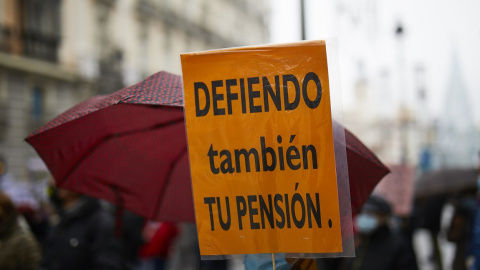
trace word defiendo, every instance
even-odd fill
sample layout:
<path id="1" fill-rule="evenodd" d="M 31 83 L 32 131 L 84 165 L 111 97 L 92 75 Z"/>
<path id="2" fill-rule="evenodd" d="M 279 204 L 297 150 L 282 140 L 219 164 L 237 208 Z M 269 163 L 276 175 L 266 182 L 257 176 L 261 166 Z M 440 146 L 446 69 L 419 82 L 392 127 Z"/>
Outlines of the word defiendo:
<path id="1" fill-rule="evenodd" d="M 242 114 L 268 112 L 270 111 L 269 98 L 277 111 L 285 111 L 297 109 L 302 99 L 309 109 L 316 109 L 320 103 L 322 96 L 322 86 L 319 78 L 317 74 L 313 72 L 308 72 L 301 81 L 293 74 L 277 75 L 274 76 L 274 86 L 273 88 L 267 76 L 235 79 L 217 80 L 210 82 L 210 89 L 205 82 L 194 82 L 195 105 L 197 117 L 205 116 L 212 111 L 214 116 L 223 115 L 229 115 L 233 114 L 233 103 L 240 101 Z M 311 81 L 315 86 L 315 98 L 311 100 L 308 93 L 308 86 Z M 294 87 L 293 97 L 289 95 L 289 85 Z M 220 101 L 226 100 L 226 108 L 221 106 Z M 200 96 L 202 91 L 204 103 L 201 105 Z M 258 89 L 263 89 L 263 102 L 262 99 L 262 92 Z M 301 92 L 303 99 L 299 98 Z M 283 109 L 282 106 L 282 95 L 283 97 Z M 249 109 L 247 112 L 247 104 Z M 300 88 L 300 81 L 302 85 Z"/>
<path id="2" fill-rule="evenodd" d="M 309 155 L 312 165 L 312 169 L 318 169 L 317 154 L 316 146 L 310 145 L 302 145 L 300 149 L 294 145 L 290 145 L 284 153 L 283 147 L 279 145 L 277 153 L 272 147 L 266 147 L 265 142 L 265 137 L 261 136 L 260 139 L 260 151 L 253 147 L 249 150 L 243 149 L 235 149 L 231 151 L 226 149 L 219 151 L 214 149 L 212 143 L 209 149 L 207 155 L 209 157 L 210 169 L 213 174 L 242 173 L 242 159 L 245 166 L 245 172 L 251 172 L 251 162 L 250 158 L 252 155 L 256 173 L 262 171 L 274 171 L 277 167 L 277 159 L 279 170 L 285 170 L 286 166 L 292 170 L 299 170 L 302 166 L 303 162 L 303 169 L 309 169 Z M 282 138 L 279 134 L 276 141 L 280 144 L 282 143 Z M 220 167 L 217 166 L 216 157 L 220 157 Z M 290 135 L 290 144 L 295 139 L 295 135 Z M 260 153 L 261 156 L 262 166 L 260 166 Z"/>
<path id="3" fill-rule="evenodd" d="M 231 207 L 236 208 L 237 217 L 236 221 L 239 230 L 249 229 L 254 230 L 258 229 L 279 228 L 279 229 L 296 227 L 300 229 L 305 227 L 306 225 L 310 228 L 322 228 L 320 205 L 320 199 L 318 193 L 311 194 L 307 193 L 303 195 L 299 193 L 295 193 L 291 198 L 286 194 L 279 194 L 269 195 L 265 197 L 260 195 L 236 196 L 235 203 L 231 205 L 229 196 L 224 198 L 216 197 L 204 197 L 204 204 L 208 205 L 210 216 L 210 227 L 212 232 L 219 228 L 214 225 L 219 224 L 222 230 L 227 231 L 231 229 L 232 225 L 232 220 Z M 327 225 L 331 228 L 333 223 L 329 220 Z"/>

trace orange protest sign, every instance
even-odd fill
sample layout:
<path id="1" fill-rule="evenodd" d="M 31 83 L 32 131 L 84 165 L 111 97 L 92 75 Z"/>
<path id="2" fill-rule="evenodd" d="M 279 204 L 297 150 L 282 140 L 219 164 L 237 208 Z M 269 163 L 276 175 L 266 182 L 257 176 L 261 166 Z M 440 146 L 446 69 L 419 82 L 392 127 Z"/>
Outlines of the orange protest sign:
<path id="1" fill-rule="evenodd" d="M 329 82 L 325 41 L 310 41 L 280 45 L 238 48 L 185 54 L 181 55 L 183 73 L 186 126 L 196 218 L 201 255 L 249 254 L 260 253 L 331 253 L 342 252 L 342 240 L 335 166 Z"/>

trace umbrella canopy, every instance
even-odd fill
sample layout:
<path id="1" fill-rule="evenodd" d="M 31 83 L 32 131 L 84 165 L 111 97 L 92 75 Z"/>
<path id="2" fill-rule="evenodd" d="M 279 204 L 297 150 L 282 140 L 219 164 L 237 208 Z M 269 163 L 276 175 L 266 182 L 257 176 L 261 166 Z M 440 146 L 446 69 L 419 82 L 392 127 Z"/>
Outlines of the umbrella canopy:
<path id="1" fill-rule="evenodd" d="M 115 204 L 122 203 L 126 209 L 151 219 L 167 221 L 187 221 L 194 222 L 193 203 L 188 163 L 183 111 L 182 86 L 181 77 L 165 72 L 159 72 L 134 85 L 105 96 L 95 96 L 77 105 L 60 115 L 28 137 L 26 141 L 32 145 L 40 156 L 44 160 L 59 186 L 95 197 L 105 199 Z"/>
<path id="2" fill-rule="evenodd" d="M 183 110 L 183 90 L 180 77 L 166 72 L 159 72 L 134 85 L 105 96 L 95 96 L 75 106 L 45 125 L 25 140 L 30 143 L 45 162 L 59 186 L 95 197 L 105 199 L 115 204 L 121 202 L 126 209 L 153 220 L 180 222 L 195 222 Z M 370 194 L 375 186 L 389 171 L 367 147 L 345 128 L 345 141 L 335 138 L 336 146 L 346 147 L 352 210 L 358 211 Z"/>
<path id="3" fill-rule="evenodd" d="M 355 135 L 345 128 L 345 139 L 348 169 L 349 178 L 350 196 L 352 213 L 358 213 L 367 199 L 371 194 L 375 187 L 385 175 L 387 175 L 390 171 L 378 158 L 375 154 L 358 139 Z"/>
<path id="4" fill-rule="evenodd" d="M 426 173 L 416 180 L 415 187 L 415 197 L 424 197 L 433 195 L 448 194 L 476 188 L 477 184 L 476 182 L 478 174 L 477 170 L 474 168 L 450 168 L 446 169 L 442 169 Z"/>

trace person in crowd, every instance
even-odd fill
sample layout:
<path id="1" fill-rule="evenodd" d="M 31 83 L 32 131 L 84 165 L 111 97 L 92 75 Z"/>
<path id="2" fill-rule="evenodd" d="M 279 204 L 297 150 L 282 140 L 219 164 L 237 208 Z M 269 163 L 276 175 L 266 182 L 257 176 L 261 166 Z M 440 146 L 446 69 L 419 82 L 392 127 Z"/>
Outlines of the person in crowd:
<path id="1" fill-rule="evenodd" d="M 32 233 L 29 230 L 27 226 L 23 226 L 19 223 L 16 210 L 12 201 L 6 193 L 0 192 L 0 269 L 5 270 L 32 270 L 37 268 L 40 262 L 41 256 L 41 249 Z"/>
<path id="2" fill-rule="evenodd" d="M 474 214 L 474 218 L 472 228 L 472 235 L 471 246 L 473 255 L 473 262 L 469 269 L 472 270 L 480 270 L 480 151 L 478 154 L 477 177 L 477 204 L 476 209 Z"/>
<path id="3" fill-rule="evenodd" d="M 108 211 L 114 217 L 115 223 L 114 229 L 115 231 L 115 236 L 121 240 L 121 254 L 123 269 L 128 270 L 134 269 L 137 270 L 140 258 L 139 257 L 139 252 L 140 248 L 144 243 L 144 239 L 142 233 L 146 220 L 145 218 L 123 208 L 121 204 L 117 206 L 105 200 L 100 200 L 102 207 Z"/>
<path id="4" fill-rule="evenodd" d="M 455 249 L 454 258 L 452 264 L 452 270 L 467 270 L 467 258 L 470 252 L 469 247 L 471 243 L 472 235 L 472 226 L 475 213 L 476 203 L 475 194 L 477 190 L 470 190 L 470 189 L 462 192 L 453 198 L 451 203 L 454 209 L 450 222 L 446 232 L 446 239 L 451 242 L 455 243 Z"/>
<path id="5" fill-rule="evenodd" d="M 443 263 L 444 259 L 440 250 L 440 243 L 437 238 L 442 234 L 441 221 L 444 208 L 448 203 L 450 199 L 450 194 L 438 194 L 429 196 L 416 198 L 414 201 L 413 214 L 413 227 L 416 229 L 426 229 L 430 237 L 428 241 L 432 247 L 427 255 L 428 263 L 437 269 L 443 269 Z"/>
<path id="6" fill-rule="evenodd" d="M 355 217 L 355 228 L 358 233 L 355 240 L 356 250 L 355 249 L 356 257 L 348 258 L 341 263 L 340 269 L 379 270 L 392 270 L 396 269 L 409 270 L 417 270 L 417 264 L 414 251 L 412 247 L 400 234 L 396 234 L 391 231 L 388 224 L 388 220 L 391 213 L 391 206 L 385 199 L 377 195 L 371 195 L 364 205 L 360 214 Z"/>
<path id="7" fill-rule="evenodd" d="M 44 243 L 44 253 L 41 264 L 40 269 L 45 270 L 67 269 L 74 270 L 94 269 L 117 270 L 123 270 L 122 261 L 122 255 L 121 238 L 116 238 L 114 233 L 115 223 L 114 218 L 109 210 L 101 206 L 99 200 L 82 195 L 76 192 L 61 188 L 52 187 L 51 192 L 51 200 L 58 207 L 60 219 L 47 236 Z"/>
<path id="8" fill-rule="evenodd" d="M 142 269 L 147 269 L 149 264 L 151 267 L 150 269 L 158 270 L 162 270 L 166 269 L 166 263 L 169 257 L 170 250 L 173 243 L 179 232 L 177 227 L 174 223 L 168 222 L 159 222 L 149 221 L 144 228 L 144 232 L 145 242 L 142 246 L 140 250 L 140 256 L 142 259 Z"/>
<path id="9" fill-rule="evenodd" d="M 145 222 L 145 218 L 137 215 L 129 211 L 125 210 L 123 214 L 123 219 L 121 231 L 122 251 L 122 262 L 124 270 L 131 270 L 136 269 L 139 263 L 139 252 L 141 247 L 144 243 L 142 232 Z M 120 226 L 117 223 L 116 226 Z"/>

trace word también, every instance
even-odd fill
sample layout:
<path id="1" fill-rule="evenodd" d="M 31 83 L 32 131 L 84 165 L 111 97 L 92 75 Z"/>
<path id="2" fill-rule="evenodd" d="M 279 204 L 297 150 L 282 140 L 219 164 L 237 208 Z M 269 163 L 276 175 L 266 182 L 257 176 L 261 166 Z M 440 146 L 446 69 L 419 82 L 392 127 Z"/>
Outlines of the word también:
<path id="1" fill-rule="evenodd" d="M 245 149 L 223 150 L 219 151 L 214 149 L 212 143 L 209 149 L 207 155 L 209 157 L 210 169 L 213 174 L 242 173 L 242 159 L 245 166 L 245 172 L 251 172 L 251 160 L 250 158 L 252 155 L 256 173 L 262 170 L 265 171 L 274 171 L 277 167 L 277 159 L 279 169 L 283 171 L 286 167 L 286 165 L 292 170 L 299 170 L 302 166 L 302 162 L 305 170 L 309 169 L 309 155 L 312 165 L 312 169 L 318 169 L 317 156 L 317 151 L 314 145 L 303 145 L 299 148 L 294 145 L 290 145 L 284 153 L 283 147 L 279 146 L 277 151 L 271 147 L 266 147 L 265 142 L 265 137 L 261 136 L 260 139 L 260 149 L 252 148 L 249 150 Z M 219 168 L 217 165 L 216 159 L 219 155 L 221 161 Z M 280 144 L 282 143 L 282 138 L 279 134 L 276 141 Z M 290 144 L 295 139 L 295 135 L 290 135 Z M 260 166 L 260 153 L 261 155 L 262 166 Z"/>

